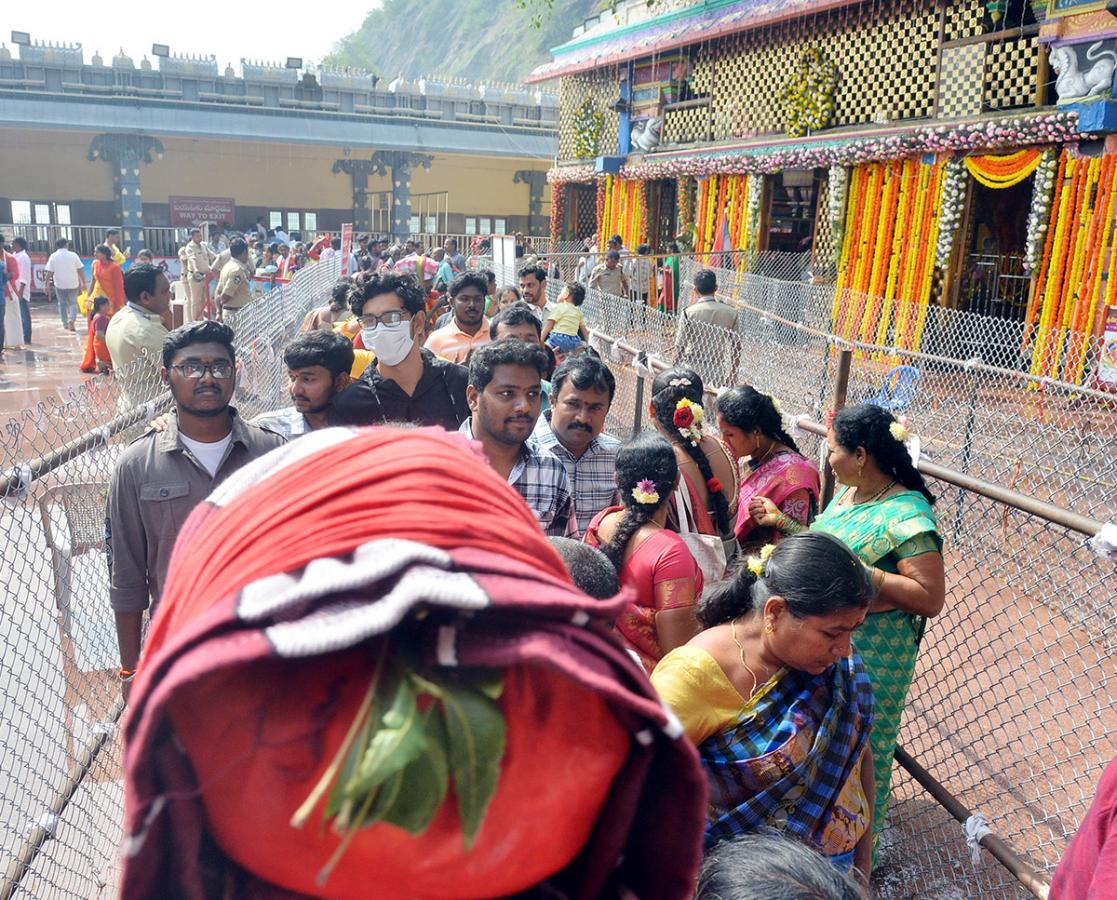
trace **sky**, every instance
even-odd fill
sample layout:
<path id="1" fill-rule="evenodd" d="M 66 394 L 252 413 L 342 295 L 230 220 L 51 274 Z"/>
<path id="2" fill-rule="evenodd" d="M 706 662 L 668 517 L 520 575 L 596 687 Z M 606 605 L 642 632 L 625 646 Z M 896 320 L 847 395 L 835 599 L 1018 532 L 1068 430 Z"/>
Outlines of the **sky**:
<path id="1" fill-rule="evenodd" d="M 317 62 L 330 51 L 337 40 L 360 26 L 367 10 L 379 6 L 379 0 L 366 0 L 353 4 L 315 4 L 300 0 L 275 0 L 263 5 L 244 2 L 218 3 L 147 0 L 146 4 L 102 5 L 85 0 L 57 0 L 6 4 L 0 41 L 10 46 L 10 30 L 29 32 L 33 40 L 82 43 L 87 63 L 97 50 L 107 65 L 122 46 L 137 64 L 145 53 L 151 58 L 152 43 L 169 44 L 172 53 L 215 54 L 221 70 L 230 62 L 239 70 L 240 58 L 283 62 L 290 56 Z M 261 10 L 266 10 L 267 27 L 261 27 Z"/>

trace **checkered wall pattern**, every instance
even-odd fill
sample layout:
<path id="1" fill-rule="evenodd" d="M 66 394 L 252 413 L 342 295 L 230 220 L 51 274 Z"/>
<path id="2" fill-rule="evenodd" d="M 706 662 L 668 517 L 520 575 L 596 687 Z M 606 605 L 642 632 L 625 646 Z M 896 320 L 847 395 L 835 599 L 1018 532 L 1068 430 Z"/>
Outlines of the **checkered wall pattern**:
<path id="1" fill-rule="evenodd" d="M 812 271 L 815 276 L 831 277 L 836 275 L 837 269 L 835 260 L 837 255 L 836 238 L 834 233 L 830 216 L 830 184 L 828 178 L 820 183 L 817 205 L 817 213 L 813 249 L 814 253 L 812 265 Z"/>
<path id="2" fill-rule="evenodd" d="M 574 127 L 575 113 L 588 96 L 596 109 L 605 115 L 600 147 L 603 155 L 615 154 L 618 146 L 619 114 L 607 107 L 619 97 L 619 69 L 615 66 L 560 78 L 559 159 L 570 160 L 575 159 L 575 138 Z"/>
<path id="3" fill-rule="evenodd" d="M 985 110 L 998 111 L 1033 105 L 1036 97 L 1041 51 L 1035 35 L 985 45 L 984 75 L 982 96 Z"/>
<path id="4" fill-rule="evenodd" d="M 693 60 L 693 92 L 711 94 L 712 137 L 715 141 L 756 134 L 782 133 L 785 127 L 780 92 L 793 77 L 807 48 L 817 47 L 838 67 L 839 79 L 831 128 L 925 117 L 933 113 L 937 75 L 937 45 L 940 18 L 934 0 L 900 0 L 895 4 L 855 7 L 737 35 L 699 48 Z"/>
<path id="5" fill-rule="evenodd" d="M 985 79 L 985 44 L 975 43 L 957 47 L 943 48 L 938 97 L 938 117 L 943 118 L 960 118 L 981 114 L 983 87 Z"/>
<path id="6" fill-rule="evenodd" d="M 944 38 L 945 42 L 951 42 L 980 35 L 984 32 L 984 21 L 985 15 L 984 0 L 950 0 L 947 5 L 945 21 Z"/>

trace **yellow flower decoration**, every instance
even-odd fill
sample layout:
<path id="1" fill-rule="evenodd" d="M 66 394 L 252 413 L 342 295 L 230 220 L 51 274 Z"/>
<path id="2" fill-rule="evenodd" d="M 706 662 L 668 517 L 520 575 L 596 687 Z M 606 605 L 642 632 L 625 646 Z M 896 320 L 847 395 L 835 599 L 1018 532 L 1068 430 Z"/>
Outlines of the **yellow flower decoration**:
<path id="1" fill-rule="evenodd" d="M 781 404 L 773 393 L 769 393 L 765 395 L 771 402 L 778 415 L 779 413 L 781 416 L 783 412 Z"/>
<path id="2" fill-rule="evenodd" d="M 660 495 L 655 489 L 655 483 L 649 479 L 644 479 L 637 483 L 630 494 L 638 504 L 658 504 L 660 499 Z"/>
<path id="3" fill-rule="evenodd" d="M 704 410 L 701 405 L 693 402 L 689 399 L 684 397 L 677 402 L 673 417 L 673 423 L 683 437 L 688 439 L 696 447 L 703 435 Z"/>
<path id="4" fill-rule="evenodd" d="M 906 443 L 911 437 L 909 430 L 900 423 L 894 421 L 890 426 L 889 430 L 892 437 L 897 441 L 901 443 Z"/>
<path id="5" fill-rule="evenodd" d="M 747 562 L 747 567 L 752 574 L 758 578 L 763 577 L 766 564 L 776 550 L 775 545 L 769 543 L 761 549 L 758 555 L 748 557 Z"/>

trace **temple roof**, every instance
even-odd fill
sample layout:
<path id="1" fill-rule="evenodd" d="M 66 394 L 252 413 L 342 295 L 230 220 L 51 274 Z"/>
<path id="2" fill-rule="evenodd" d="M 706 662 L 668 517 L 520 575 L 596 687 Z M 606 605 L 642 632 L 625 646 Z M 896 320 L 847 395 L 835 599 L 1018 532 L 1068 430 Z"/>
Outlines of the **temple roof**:
<path id="1" fill-rule="evenodd" d="M 537 67 L 527 78 L 526 82 L 538 82 L 577 72 L 589 70 L 679 48 L 691 44 L 799 17 L 811 15 L 854 4 L 862 0 L 706 0 L 688 7 L 634 24 L 591 36 L 578 38 L 552 49 L 553 61 Z"/>

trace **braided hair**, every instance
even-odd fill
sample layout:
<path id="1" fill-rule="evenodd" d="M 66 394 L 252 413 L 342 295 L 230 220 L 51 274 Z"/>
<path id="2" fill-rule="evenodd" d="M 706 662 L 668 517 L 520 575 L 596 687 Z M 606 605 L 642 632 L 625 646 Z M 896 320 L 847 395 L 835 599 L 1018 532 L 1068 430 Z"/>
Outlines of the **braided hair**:
<path id="1" fill-rule="evenodd" d="M 662 372 L 653 379 L 651 401 L 657 421 L 670 437 L 671 442 L 681 444 L 698 466 L 703 478 L 707 483 L 714 478 L 712 467 L 702 448 L 694 445 L 688 440 L 683 440 L 673 419 L 679 400 L 686 399 L 700 408 L 703 404 L 704 396 L 703 384 L 698 374 L 691 369 L 676 367 Z M 722 491 L 708 490 L 719 534 L 726 535 L 732 531 L 728 504 Z"/>
<path id="2" fill-rule="evenodd" d="M 831 427 L 838 442 L 845 450 L 852 453 L 859 447 L 863 448 L 882 472 L 906 488 L 923 494 L 930 504 L 934 504 L 935 498 L 928 488 L 925 481 L 913 464 L 905 445 L 891 434 L 891 428 L 897 422 L 890 413 L 882 408 L 871 404 L 843 408 L 836 414 Z"/>
<path id="3" fill-rule="evenodd" d="M 783 444 L 801 456 L 802 454 L 795 442 L 783 428 L 782 417 L 771 397 L 758 391 L 750 386 L 745 385 L 729 389 L 717 399 L 717 409 L 719 414 L 727 423 L 743 432 L 760 431 L 765 437 Z"/>
<path id="4" fill-rule="evenodd" d="M 789 612 L 795 619 L 829 615 L 853 608 L 866 608 L 874 595 L 870 573 L 842 541 L 824 532 L 807 531 L 783 538 L 765 562 L 752 568 L 747 564 L 740 565 L 733 575 L 702 598 L 697 609 L 698 620 L 706 628 L 729 622 L 747 613 L 761 610 L 769 597 L 779 596 L 786 600 Z"/>
<path id="5" fill-rule="evenodd" d="M 653 430 L 635 434 L 618 449 L 615 464 L 615 479 L 624 509 L 621 519 L 611 539 L 600 548 L 619 572 L 623 565 L 626 549 L 633 536 L 640 527 L 649 522 L 654 514 L 669 500 L 678 476 L 678 466 L 672 444 Z M 649 503 L 638 500 L 633 494 L 644 481 L 651 482 L 658 497 L 655 502 Z"/>

